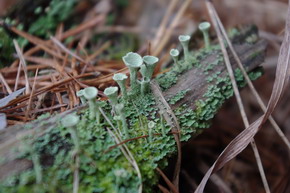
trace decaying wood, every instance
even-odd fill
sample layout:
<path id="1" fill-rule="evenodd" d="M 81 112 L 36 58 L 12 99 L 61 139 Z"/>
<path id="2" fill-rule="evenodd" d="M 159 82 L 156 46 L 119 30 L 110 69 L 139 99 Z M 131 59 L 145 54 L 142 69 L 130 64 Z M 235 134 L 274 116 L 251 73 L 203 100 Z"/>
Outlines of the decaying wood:
<path id="1" fill-rule="evenodd" d="M 0 180 L 14 173 L 18 173 L 32 166 L 30 160 L 17 159 L 18 153 L 21 149 L 22 143 L 22 138 L 26 136 L 32 136 L 36 138 L 42 135 L 49 130 L 55 127 L 61 118 L 70 113 L 79 111 L 87 107 L 85 106 L 81 106 L 72 110 L 53 116 L 22 125 L 17 125 L 7 128 L 4 130 L 0 131 L 0 157 L 6 159 L 0 163 Z M 207 76 L 203 73 L 201 73 L 201 69 L 193 68 L 180 76 L 178 82 L 165 92 L 163 94 L 165 99 L 168 99 L 175 95 L 182 90 L 189 90 L 183 99 L 171 106 L 172 110 L 183 104 L 187 104 L 190 108 L 195 109 L 194 102 L 195 100 L 202 99 L 209 86 L 215 83 L 206 82 L 206 77 L 218 71 L 221 71 L 220 77 L 226 76 L 226 69 L 224 65 L 217 65 L 214 70 L 211 70 Z M 260 39 L 256 44 L 249 44 L 248 43 L 235 45 L 236 50 L 247 71 L 249 71 L 260 65 L 264 59 L 266 47 L 266 42 Z M 205 57 L 201 63 L 203 65 L 216 61 L 217 53 L 214 53 Z M 233 57 L 229 57 L 233 66 L 236 67 Z"/>

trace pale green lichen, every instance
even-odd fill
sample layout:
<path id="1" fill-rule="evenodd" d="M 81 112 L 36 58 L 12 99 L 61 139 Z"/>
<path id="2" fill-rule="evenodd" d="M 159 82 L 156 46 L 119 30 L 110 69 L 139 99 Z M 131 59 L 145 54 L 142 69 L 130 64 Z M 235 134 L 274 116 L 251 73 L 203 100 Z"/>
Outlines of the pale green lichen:
<path id="1" fill-rule="evenodd" d="M 187 92 L 191 90 L 189 89 L 185 89 L 187 90 L 183 90 L 179 92 L 174 96 L 169 99 L 169 104 L 174 104 L 181 100 L 182 99 L 183 99 Z"/>
<path id="2" fill-rule="evenodd" d="M 184 54 L 184 60 L 188 63 L 190 63 L 190 55 L 188 45 L 189 47 L 189 42 L 191 38 L 189 35 L 180 35 L 179 38 L 179 40 L 183 48 Z"/>
<path id="3" fill-rule="evenodd" d="M 154 56 L 147 55 L 143 57 L 144 64 L 141 66 L 141 70 L 143 71 L 142 75 L 143 77 L 147 77 L 150 80 L 151 79 L 156 65 L 159 61 L 159 59 L 158 58 Z"/>
<path id="4" fill-rule="evenodd" d="M 138 92 L 137 76 L 137 72 L 139 68 L 140 68 L 143 63 L 143 59 L 142 58 L 139 54 L 131 52 L 129 52 L 122 58 L 125 65 L 129 68 L 130 72 L 130 84 L 132 93 L 135 94 Z"/>
<path id="5" fill-rule="evenodd" d="M 114 73 L 113 80 L 117 82 L 121 90 L 121 92 L 123 96 L 124 99 L 127 100 L 127 96 L 126 83 L 127 78 L 128 78 L 126 74 L 120 73 L 116 73 L 115 75 Z"/>
<path id="6" fill-rule="evenodd" d="M 152 186 L 158 182 L 158 176 L 155 171 L 156 167 L 163 168 L 168 164 L 166 158 L 170 155 L 176 152 L 176 146 L 174 138 L 170 132 L 171 128 L 164 119 L 161 112 L 157 115 L 158 111 L 154 97 L 149 91 L 141 97 L 131 97 L 130 102 L 122 104 L 118 104 L 118 100 L 114 102 L 117 115 L 111 113 L 113 108 L 106 102 L 102 102 L 102 107 L 106 115 L 115 127 L 118 125 L 118 120 L 122 120 L 121 115 L 125 117 L 124 122 L 120 126 L 127 124 L 127 132 L 129 137 L 141 137 L 135 140 L 126 143 L 139 166 L 143 181 L 140 182 L 135 170 L 122 153 L 118 147 L 111 149 L 116 143 L 106 128 L 111 128 L 111 125 L 105 120 L 97 124 L 94 119 L 90 119 L 90 110 L 86 109 L 80 112 L 80 121 L 76 128 L 79 144 L 81 150 L 79 154 L 80 161 L 79 170 L 80 181 L 79 182 L 79 192 L 85 193 L 98 192 L 110 193 L 127 192 L 138 192 L 139 183 L 142 183 L 144 192 L 152 192 Z M 70 152 L 75 146 L 74 140 L 68 136 L 69 130 L 60 124 L 58 126 L 50 130 L 45 134 L 37 139 L 33 145 L 34 153 L 40 156 L 43 166 L 43 178 L 41 183 L 37 184 L 35 172 L 30 169 L 19 174 L 10 177 L 0 184 L 0 192 L 5 192 L 9 193 L 16 192 L 24 193 L 29 192 L 35 193 L 54 192 L 71 192 L 72 190 L 74 165 Z M 221 77 L 221 73 L 215 73 L 210 80 L 213 84 L 209 86 L 202 99 L 195 102 L 195 110 L 190 109 L 187 105 L 183 105 L 174 110 L 181 128 L 181 141 L 186 141 L 193 135 L 197 134 L 210 125 L 210 121 L 225 100 L 234 94 L 233 93 L 229 77 Z M 192 65 L 184 65 L 183 69 L 179 70 L 173 67 L 170 71 L 158 77 L 157 80 L 163 89 L 167 89 L 175 83 L 180 75 L 192 66 L 196 66 L 205 57 L 201 54 L 200 58 L 194 58 Z M 214 61 L 207 70 L 203 70 L 206 66 L 200 66 L 199 73 L 205 73 L 218 65 L 221 61 L 216 62 Z M 239 70 L 235 70 L 235 74 L 239 85 L 244 86 L 245 82 Z M 170 100 L 175 103 L 182 99 L 188 91 L 182 91 Z M 250 78 L 256 78 L 261 75 L 260 71 L 251 73 Z M 21 158 L 27 158 L 28 154 L 23 151 Z M 149 134 L 149 138 L 142 138 L 141 136 Z M 120 116 L 119 119 L 114 119 L 114 116 Z M 186 62 L 181 60 L 181 63 L 186 64 Z M 109 95 L 111 92 L 104 92 Z M 206 51 L 202 54 L 208 54 Z"/>
<path id="7" fill-rule="evenodd" d="M 170 52 L 170 54 L 174 62 L 175 66 L 177 66 L 178 68 L 182 68 L 181 67 L 178 61 L 179 51 L 176 49 L 171 49 Z"/>
<path id="8" fill-rule="evenodd" d="M 209 33 L 209 29 L 211 25 L 209 22 L 203 22 L 199 24 L 199 30 L 202 31 L 204 39 L 205 47 L 208 51 L 210 48 L 210 42 Z"/>

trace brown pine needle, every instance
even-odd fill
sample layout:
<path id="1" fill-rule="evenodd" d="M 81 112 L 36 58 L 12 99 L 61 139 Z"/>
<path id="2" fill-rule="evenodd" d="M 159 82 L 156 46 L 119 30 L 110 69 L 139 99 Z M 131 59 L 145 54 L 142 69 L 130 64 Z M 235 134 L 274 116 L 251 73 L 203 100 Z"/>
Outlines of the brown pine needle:
<path id="1" fill-rule="evenodd" d="M 52 36 L 49 38 L 60 48 L 66 53 L 70 55 L 75 58 L 84 63 L 86 63 L 81 57 L 74 53 L 63 45 L 59 40 Z"/>
<path id="2" fill-rule="evenodd" d="M 14 91 L 16 91 L 18 87 L 19 79 L 21 71 L 21 63 L 20 61 L 17 69 L 17 72 L 16 79 L 14 87 Z M 17 68 L 13 68 L 11 69 L 15 69 Z"/>
<path id="3" fill-rule="evenodd" d="M 0 73 L 0 79 L 3 84 L 5 87 L 8 93 L 11 94 L 12 92 L 11 88 L 9 86 L 6 81 L 1 72 Z"/>
<path id="4" fill-rule="evenodd" d="M 36 80 L 36 78 L 38 74 L 38 70 L 37 68 L 35 75 L 33 84 L 31 94 L 30 92 L 30 96 L 27 107 L 25 114 L 25 118 L 28 119 L 28 117 L 31 112 L 30 113 L 32 100 L 33 97 L 32 97 L 35 90 Z"/>
<path id="5" fill-rule="evenodd" d="M 152 42 L 152 47 L 155 48 L 158 44 L 162 38 L 163 34 L 164 35 L 167 23 L 168 23 L 169 18 L 172 13 L 172 12 L 176 6 L 178 2 L 178 0 L 172 0 L 169 5 L 165 14 L 163 18 L 155 35 L 155 37 L 153 41 Z"/>
<path id="6" fill-rule="evenodd" d="M 16 40 L 13 40 L 14 45 L 18 56 L 22 65 L 23 69 L 26 82 L 25 87 L 26 85 L 26 94 L 29 94 L 30 92 L 30 87 L 28 78 L 27 69 L 27 65 L 22 53 L 22 52 Z"/>
<path id="7" fill-rule="evenodd" d="M 153 52 L 152 54 L 156 56 L 159 55 L 162 50 L 169 40 L 172 34 L 175 27 L 177 27 L 178 24 L 181 19 L 181 18 L 185 11 L 188 7 L 192 0 L 185 0 L 180 8 L 177 13 L 171 24 L 166 30 L 166 32 L 162 39 L 160 41 L 158 45 L 158 47 L 154 48 Z"/>

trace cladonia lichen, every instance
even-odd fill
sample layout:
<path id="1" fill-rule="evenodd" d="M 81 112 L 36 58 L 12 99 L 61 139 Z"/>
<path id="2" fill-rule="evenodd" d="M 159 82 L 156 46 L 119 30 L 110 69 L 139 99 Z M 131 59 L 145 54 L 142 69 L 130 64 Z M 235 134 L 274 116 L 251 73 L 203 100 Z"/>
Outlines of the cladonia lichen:
<path id="1" fill-rule="evenodd" d="M 157 166 L 162 169 L 168 164 L 167 158 L 176 152 L 176 143 L 172 134 L 170 126 L 163 117 L 164 112 L 156 107 L 156 102 L 152 93 L 139 89 L 124 102 L 118 99 L 118 87 L 110 87 L 105 90 L 104 94 L 108 96 L 110 101 L 96 101 L 96 88 L 89 87 L 87 100 L 91 103 L 89 108 L 78 112 L 79 123 L 71 129 L 72 125 L 67 125 L 65 120 L 58 123 L 55 127 L 36 139 L 32 145 L 33 149 L 33 155 L 38 155 L 42 166 L 42 181 L 37 183 L 37 176 L 32 168 L 24 171 L 17 175 L 12 175 L 0 183 L 0 192 L 10 193 L 15 192 L 25 193 L 29 192 L 33 193 L 58 192 L 72 192 L 75 175 L 77 170 L 79 178 L 78 191 L 83 193 L 100 192 L 108 193 L 131 192 L 138 192 L 139 185 L 143 183 L 143 192 L 152 192 L 152 186 L 158 182 L 158 176 L 155 170 Z M 226 99 L 233 95 L 231 84 L 228 76 L 218 72 L 206 75 L 223 61 L 218 54 L 217 61 L 207 64 L 201 64 L 204 55 L 190 55 L 190 64 L 184 60 L 180 60 L 181 70 L 176 66 L 171 68 L 168 72 L 161 75 L 156 79 L 162 89 L 166 90 L 176 83 L 185 71 L 193 67 L 197 68 L 199 73 L 203 73 L 210 84 L 201 99 L 194 102 L 195 109 L 191 109 L 188 105 L 184 104 L 178 107 L 174 111 L 181 129 L 181 141 L 186 141 L 193 135 L 197 134 L 210 125 L 210 121 Z M 112 129 L 112 125 L 117 128 L 121 135 L 127 140 L 126 144 L 140 169 L 143 181 L 141 182 L 136 170 L 124 155 L 120 148 L 122 144 L 117 144 L 114 138 L 108 129 Z M 132 53 L 123 59 L 133 70 L 131 74 L 131 84 L 138 88 L 137 71 L 143 63 L 142 57 Z M 185 90 L 177 93 L 169 99 L 169 104 L 175 104 L 184 98 L 189 90 Z M 95 121 L 96 111 L 92 112 L 93 105 L 98 110 L 101 106 L 107 119 Z M 235 75 L 239 86 L 245 86 L 241 71 L 235 69 Z M 77 146 L 79 162 L 76 169 L 76 162 L 72 158 L 71 153 Z M 261 70 L 250 73 L 250 78 L 255 79 L 261 75 Z M 30 157 L 31 152 L 22 152 L 18 159 Z M 142 72 L 144 77 L 141 81 L 153 74 L 151 69 L 148 73 Z M 116 80 L 124 80 L 115 77 Z M 122 83 L 123 90 L 124 95 L 124 84 Z"/>

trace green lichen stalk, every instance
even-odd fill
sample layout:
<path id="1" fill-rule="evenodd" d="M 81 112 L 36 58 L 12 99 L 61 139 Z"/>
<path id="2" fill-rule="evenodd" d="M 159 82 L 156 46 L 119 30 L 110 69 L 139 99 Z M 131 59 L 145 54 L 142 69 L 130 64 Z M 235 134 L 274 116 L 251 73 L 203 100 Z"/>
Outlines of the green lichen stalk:
<path id="1" fill-rule="evenodd" d="M 126 100 L 127 99 L 127 95 L 126 82 L 127 78 L 128 78 L 126 74 L 120 73 L 116 73 L 118 74 L 114 74 L 113 79 L 115 81 L 116 81 L 120 88 L 124 99 Z"/>
<path id="2" fill-rule="evenodd" d="M 157 57 L 148 55 L 146 56 L 144 56 L 143 59 L 144 63 L 141 68 L 141 70 L 143 66 L 144 69 L 142 75 L 143 77 L 147 77 L 147 78 L 151 79 L 155 68 L 157 63 L 158 63 L 159 59 Z"/>
<path id="3" fill-rule="evenodd" d="M 108 97 L 110 102 L 112 106 L 113 109 L 118 103 L 118 87 L 109 87 L 104 90 L 104 94 Z"/>
<path id="4" fill-rule="evenodd" d="M 145 77 L 140 81 L 137 82 L 141 85 L 141 95 L 143 96 L 149 92 L 150 88 L 150 79 L 146 77 Z"/>
<path id="5" fill-rule="evenodd" d="M 84 104 L 86 103 L 86 98 L 84 96 L 84 90 L 83 89 L 76 92 L 76 96 L 80 98 L 81 99 L 81 103 Z"/>
<path id="6" fill-rule="evenodd" d="M 180 35 L 179 38 L 179 40 L 183 48 L 184 54 L 184 58 L 187 63 L 190 63 L 190 59 L 189 48 L 188 49 L 190 38 L 192 38 L 188 35 Z"/>
<path id="7" fill-rule="evenodd" d="M 90 116 L 89 114 L 90 119 L 95 119 L 96 115 L 97 108 L 96 105 L 96 98 L 98 94 L 98 89 L 94 87 L 87 87 L 86 89 L 85 87 L 83 94 L 84 94 L 83 96 L 88 100 L 89 104 L 89 108 Z"/>
<path id="8" fill-rule="evenodd" d="M 61 120 L 62 125 L 70 130 L 71 137 L 73 141 L 75 147 L 75 151 L 78 152 L 80 151 L 80 147 L 79 138 L 78 138 L 76 126 L 79 122 L 79 118 L 78 116 L 73 114 L 70 114 L 68 115 Z"/>
<path id="9" fill-rule="evenodd" d="M 125 64 L 129 69 L 130 73 L 130 81 L 131 91 L 133 95 L 137 93 L 138 91 L 137 74 L 138 69 L 140 68 L 143 63 L 143 61 L 142 57 L 138 54 L 137 53 L 129 52 L 122 58 Z"/>
<path id="10" fill-rule="evenodd" d="M 129 134 L 128 127 L 125 115 L 124 106 L 124 104 L 120 103 L 122 104 L 117 104 L 115 107 L 116 114 L 119 116 L 119 119 L 122 123 L 122 129 L 125 135 L 126 140 L 127 139 L 129 138 Z"/>
<path id="11" fill-rule="evenodd" d="M 199 24 L 199 30 L 202 31 L 204 39 L 205 45 L 205 47 L 208 51 L 210 48 L 210 43 L 209 32 L 210 26 L 211 26 L 209 22 L 203 22 Z"/>
<path id="12" fill-rule="evenodd" d="M 176 49 L 171 49 L 170 52 L 170 54 L 174 62 L 175 66 L 177 66 L 180 71 L 181 67 L 178 61 L 179 51 Z"/>
<path id="13" fill-rule="evenodd" d="M 149 121 L 148 126 L 148 132 L 149 138 L 148 139 L 151 144 L 153 141 L 153 129 L 155 126 L 156 125 L 155 122 L 151 121 Z"/>
<path id="14" fill-rule="evenodd" d="M 74 147 L 73 157 L 75 157 L 75 167 L 74 172 L 73 189 L 73 193 L 77 193 L 79 188 L 79 166 L 80 162 L 79 158 L 80 150 L 80 141 L 77 133 L 77 129 L 76 126 L 79 122 L 79 116 L 72 114 L 70 114 L 68 115 L 62 119 L 62 125 L 70 130 L 71 137 L 73 141 Z"/>

